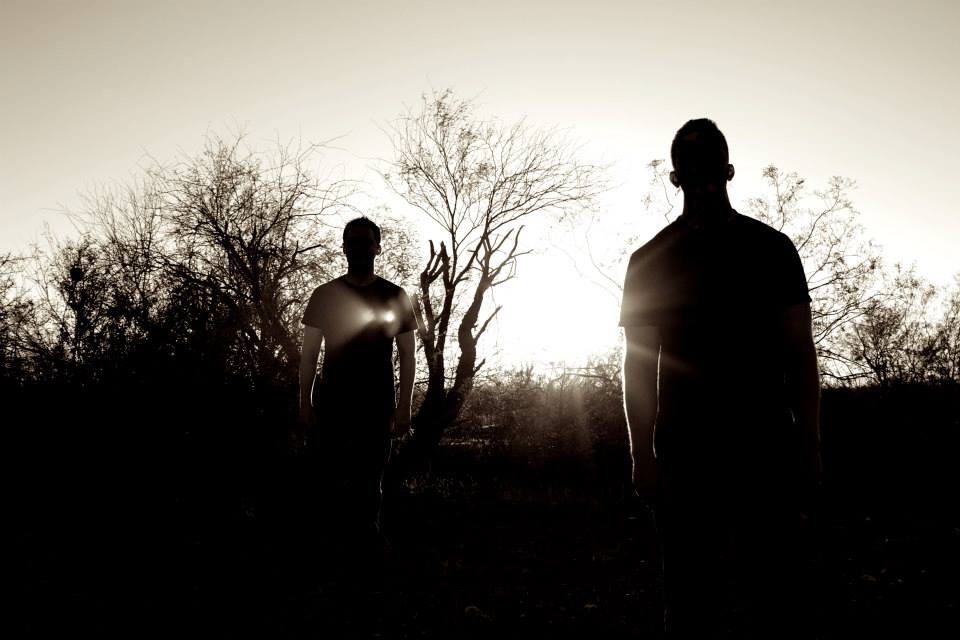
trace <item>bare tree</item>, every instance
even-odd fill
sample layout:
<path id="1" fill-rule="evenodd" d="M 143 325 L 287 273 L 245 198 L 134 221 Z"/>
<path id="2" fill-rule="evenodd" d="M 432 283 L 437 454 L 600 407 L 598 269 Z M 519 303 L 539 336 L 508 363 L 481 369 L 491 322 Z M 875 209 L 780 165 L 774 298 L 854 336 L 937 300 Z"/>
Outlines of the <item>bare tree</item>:
<path id="1" fill-rule="evenodd" d="M 614 228 L 606 221 L 603 212 L 594 209 L 583 211 L 582 217 L 564 219 L 562 224 L 555 229 L 548 230 L 548 236 L 553 247 L 567 258 L 581 279 L 591 284 L 594 288 L 607 294 L 618 306 L 622 298 L 623 288 L 622 269 L 624 260 L 628 253 L 626 248 L 637 246 L 641 240 L 639 234 L 626 232 L 623 228 Z"/>
<path id="2" fill-rule="evenodd" d="M 152 172 L 158 190 L 165 246 L 160 253 L 163 269 L 174 278 L 201 290 L 226 307 L 237 321 L 242 358 L 249 360 L 235 364 L 250 367 L 264 376 L 295 380 L 299 356 L 299 314 L 311 288 L 331 276 L 329 269 L 339 243 L 325 218 L 344 209 L 355 185 L 343 180 L 323 181 L 307 172 L 307 163 L 318 150 L 316 145 L 294 150 L 281 146 L 273 156 L 244 148 L 242 135 L 229 140 L 213 135 L 197 158 L 185 158 L 170 168 L 159 167 Z"/>
<path id="3" fill-rule="evenodd" d="M 932 332 L 932 342 L 933 356 L 930 370 L 935 382 L 945 383 L 960 384 L 960 273 L 954 276 L 953 286 L 946 291 L 942 308 L 942 312 L 937 321 Z"/>
<path id="4" fill-rule="evenodd" d="M 29 352 L 24 335 L 33 314 L 33 301 L 26 295 L 21 286 L 26 258 L 10 253 L 0 254 L 0 382 L 22 383 L 27 367 Z"/>
<path id="5" fill-rule="evenodd" d="M 203 350 L 222 360 L 222 372 L 271 384 L 295 384 L 299 357 L 299 316 L 311 288 L 331 277 L 339 255 L 338 214 L 351 209 L 346 200 L 355 191 L 353 182 L 315 177 L 307 168 L 320 150 L 315 145 L 294 150 L 281 146 L 272 154 L 246 149 L 242 134 L 226 138 L 211 135 L 197 157 L 183 157 L 170 167 L 156 164 L 136 183 L 100 189 L 88 196 L 82 210 L 72 213 L 82 234 L 77 240 L 58 241 L 51 236 L 49 251 L 35 262 L 34 284 L 37 305 L 30 341 L 52 364 L 58 361 L 97 372 L 96 360 L 133 366 L 124 354 L 134 348 L 152 349 L 159 358 Z M 138 357 L 145 363 L 153 356 L 142 352 Z"/>
<path id="6" fill-rule="evenodd" d="M 111 286 L 116 290 L 112 314 L 128 323 L 132 332 L 144 336 L 156 328 L 159 313 L 169 301 L 168 291 L 169 285 L 162 272 L 163 252 L 169 245 L 164 234 L 162 201 L 155 180 L 147 177 L 138 181 L 109 188 L 100 188 L 86 195 L 82 210 L 72 214 L 80 227 L 96 238 L 105 263 L 112 268 Z"/>
<path id="7" fill-rule="evenodd" d="M 31 355 L 37 377 L 68 380 L 78 385 L 95 382 L 102 374 L 101 363 L 111 347 L 123 347 L 127 341 L 115 338 L 116 327 L 114 311 L 118 296 L 116 268 L 107 261 L 100 241 L 88 232 L 78 237 L 60 240 L 48 235 L 48 246 L 44 252 L 38 248 L 29 261 L 25 277 L 31 283 L 32 313 L 20 330 L 23 346 Z"/>
<path id="8" fill-rule="evenodd" d="M 668 223 L 673 220 L 677 196 L 680 192 L 680 188 L 672 185 L 669 181 L 670 166 L 662 159 L 653 159 L 647 165 L 650 175 L 648 183 L 648 189 L 642 201 L 646 211 L 660 216 Z"/>
<path id="9" fill-rule="evenodd" d="M 832 177 L 825 188 L 808 193 L 806 182 L 795 173 L 783 173 L 773 164 L 763 170 L 763 176 L 770 188 L 771 196 L 751 199 L 747 207 L 751 215 L 788 235 L 796 246 L 804 266 L 811 298 L 814 336 L 823 375 L 835 381 L 850 381 L 863 377 L 866 373 L 862 363 L 850 357 L 843 347 L 845 334 L 851 329 L 853 321 L 860 317 L 883 292 L 878 286 L 881 267 L 878 248 L 866 235 L 848 193 L 856 186 L 852 179 Z"/>
<path id="10" fill-rule="evenodd" d="M 931 322 L 931 305 L 936 294 L 935 288 L 918 276 L 913 269 L 903 269 L 897 264 L 895 270 L 884 279 L 883 293 L 868 302 L 859 317 L 850 323 L 850 330 L 844 334 L 844 341 L 852 359 L 866 367 L 874 380 L 882 389 L 897 384 L 924 383 L 932 372 L 932 365 L 936 355 L 934 328 Z"/>
<path id="11" fill-rule="evenodd" d="M 418 110 L 408 109 L 388 130 L 394 149 L 392 171 L 385 176 L 389 186 L 410 205 L 429 218 L 443 234 L 439 246 L 431 240 L 426 265 L 420 274 L 415 306 L 421 323 L 420 335 L 428 371 L 427 389 L 414 421 L 416 429 L 410 442 L 413 452 L 426 453 L 438 442 L 446 428 L 456 421 L 472 388 L 475 377 L 486 361 L 478 356 L 478 343 L 501 307 L 483 310 L 490 291 L 515 276 L 517 259 L 530 251 L 523 249 L 521 236 L 526 220 L 550 212 L 575 211 L 584 207 L 603 189 L 602 167 L 578 162 L 576 148 L 557 131 L 532 129 L 523 120 L 512 125 L 477 117 L 474 103 L 447 90 L 424 96 Z M 451 373 L 448 362 L 456 357 L 456 364 Z"/>

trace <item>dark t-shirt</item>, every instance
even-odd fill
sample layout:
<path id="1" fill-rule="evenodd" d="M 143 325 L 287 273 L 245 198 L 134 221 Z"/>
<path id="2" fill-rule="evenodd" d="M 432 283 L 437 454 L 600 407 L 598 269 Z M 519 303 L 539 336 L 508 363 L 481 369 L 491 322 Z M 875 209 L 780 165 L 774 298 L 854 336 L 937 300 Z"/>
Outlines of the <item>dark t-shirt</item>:
<path id="1" fill-rule="evenodd" d="M 369 285 L 357 287 L 341 277 L 317 287 L 312 294 L 303 315 L 302 323 L 320 329 L 324 337 L 324 355 L 320 380 L 314 392 L 316 409 L 321 412 L 347 406 L 355 413 L 389 415 L 395 403 L 392 351 L 394 338 L 398 335 L 418 328 L 411 301 L 402 288 L 380 277 Z"/>
<path id="2" fill-rule="evenodd" d="M 708 229 L 693 229 L 681 216 L 631 255 L 625 279 L 620 326 L 658 326 L 661 338 L 658 406 L 655 441 L 658 453 L 690 442 L 709 451 L 713 446 L 738 447 L 772 432 L 789 417 L 785 394 L 785 337 L 783 333 L 783 311 L 787 306 L 811 301 L 799 256 L 788 236 L 754 219 L 736 213 L 728 220 Z"/>

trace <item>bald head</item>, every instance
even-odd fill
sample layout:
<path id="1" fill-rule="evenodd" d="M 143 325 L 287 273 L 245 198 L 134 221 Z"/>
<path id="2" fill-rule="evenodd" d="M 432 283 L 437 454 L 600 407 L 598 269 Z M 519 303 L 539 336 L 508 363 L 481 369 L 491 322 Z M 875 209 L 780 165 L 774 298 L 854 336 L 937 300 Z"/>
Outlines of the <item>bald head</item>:
<path id="1" fill-rule="evenodd" d="M 677 132 L 671 146 L 671 157 L 674 168 L 670 180 L 678 187 L 697 189 L 722 187 L 732 176 L 733 168 L 729 164 L 729 153 L 725 137 L 713 121 L 706 118 L 688 120 Z"/>

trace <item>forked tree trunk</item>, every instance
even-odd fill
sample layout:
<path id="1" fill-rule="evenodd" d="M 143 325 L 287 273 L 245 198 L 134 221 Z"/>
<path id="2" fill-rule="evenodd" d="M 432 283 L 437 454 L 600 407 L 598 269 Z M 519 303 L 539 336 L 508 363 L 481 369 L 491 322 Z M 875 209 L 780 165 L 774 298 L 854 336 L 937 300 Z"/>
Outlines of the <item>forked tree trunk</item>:
<path id="1" fill-rule="evenodd" d="M 394 460 L 394 466 L 398 474 L 407 475 L 411 470 L 428 468 L 432 456 L 446 431 L 456 423 L 472 391 L 477 370 L 477 339 L 479 335 L 474 333 L 485 293 L 489 287 L 488 280 L 483 277 L 477 285 L 472 302 L 461 321 L 458 330 L 459 357 L 453 383 L 449 389 L 445 387 L 446 373 L 443 355 L 438 349 L 437 338 L 426 326 L 421 333 L 428 364 L 428 387 L 424 398 L 413 420 L 413 433 L 398 452 Z M 446 326 L 449 321 L 450 305 L 444 304 L 440 313 L 448 316 L 438 319 Z"/>

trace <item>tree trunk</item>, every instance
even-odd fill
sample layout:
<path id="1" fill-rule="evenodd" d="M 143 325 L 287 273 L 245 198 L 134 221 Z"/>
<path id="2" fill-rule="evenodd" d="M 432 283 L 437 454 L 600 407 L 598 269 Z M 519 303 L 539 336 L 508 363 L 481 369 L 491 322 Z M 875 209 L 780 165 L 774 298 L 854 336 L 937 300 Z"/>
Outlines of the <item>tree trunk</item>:
<path id="1" fill-rule="evenodd" d="M 428 359 L 429 376 L 427 393 L 413 421 L 414 433 L 397 455 L 395 463 L 398 473 L 405 475 L 414 469 L 428 468 L 430 459 L 447 429 L 456 423 L 472 389 L 476 371 L 477 341 L 473 331 L 476 326 L 485 293 L 488 288 L 485 278 L 477 286 L 472 303 L 465 313 L 458 329 L 458 343 L 460 354 L 453 384 L 449 390 L 445 389 L 445 370 L 442 357 L 436 352 L 433 360 Z M 450 313 L 445 305 L 444 311 Z"/>

